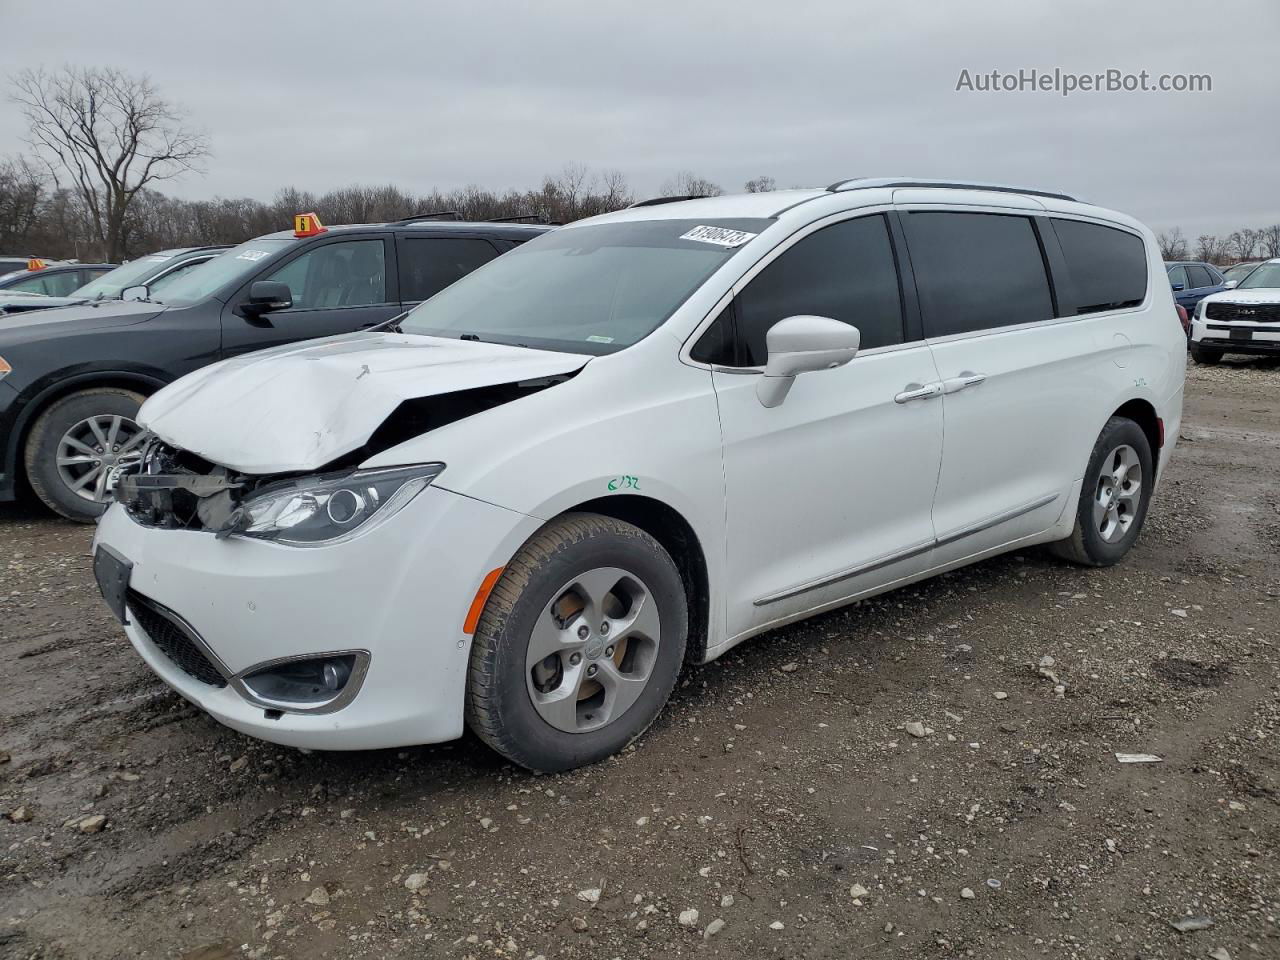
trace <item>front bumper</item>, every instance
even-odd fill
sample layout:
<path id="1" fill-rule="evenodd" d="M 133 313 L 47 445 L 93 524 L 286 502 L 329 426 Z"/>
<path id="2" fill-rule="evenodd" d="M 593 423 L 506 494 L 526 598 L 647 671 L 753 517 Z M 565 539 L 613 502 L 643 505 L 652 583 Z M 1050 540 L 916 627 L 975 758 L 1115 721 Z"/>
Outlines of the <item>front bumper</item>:
<path id="1" fill-rule="evenodd" d="M 368 670 L 354 699 L 335 711 L 320 714 L 268 710 L 247 700 L 232 683 L 220 687 L 196 678 L 162 650 L 132 614 L 125 634 L 149 666 L 180 694 L 235 730 L 280 744 L 326 750 L 381 748 L 454 739 L 463 732 L 463 705 L 470 638 L 461 628 L 483 576 L 506 561 L 540 524 L 537 519 L 430 486 L 395 517 L 361 537 L 331 547 L 295 548 L 241 538 L 218 540 L 210 533 L 149 528 L 135 523 L 119 505 L 111 507 L 100 521 L 93 546 L 104 545 L 133 564 L 129 589 L 181 617 L 227 673 L 235 675 L 273 660 L 353 649 L 369 651 Z"/>
<path id="2" fill-rule="evenodd" d="M 1192 342 L 1207 348 L 1219 349 L 1225 352 L 1249 354 L 1272 355 L 1280 353 L 1280 325 L 1269 323 L 1234 322 L 1197 318 L 1192 321 Z M 1237 331 L 1242 331 L 1250 334 L 1246 340 L 1232 334 Z"/>

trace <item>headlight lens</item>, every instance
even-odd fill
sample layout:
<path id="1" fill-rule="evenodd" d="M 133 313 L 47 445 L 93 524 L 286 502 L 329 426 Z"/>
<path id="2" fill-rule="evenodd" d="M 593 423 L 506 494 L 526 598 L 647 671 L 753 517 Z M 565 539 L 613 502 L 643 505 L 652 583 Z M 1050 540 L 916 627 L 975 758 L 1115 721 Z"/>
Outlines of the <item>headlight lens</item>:
<path id="1" fill-rule="evenodd" d="M 357 471 L 307 477 L 266 487 L 238 507 L 218 532 L 219 537 L 237 535 L 301 547 L 324 546 L 343 542 L 377 527 L 396 514 L 444 470 L 444 464 L 432 463 L 410 467 Z"/>

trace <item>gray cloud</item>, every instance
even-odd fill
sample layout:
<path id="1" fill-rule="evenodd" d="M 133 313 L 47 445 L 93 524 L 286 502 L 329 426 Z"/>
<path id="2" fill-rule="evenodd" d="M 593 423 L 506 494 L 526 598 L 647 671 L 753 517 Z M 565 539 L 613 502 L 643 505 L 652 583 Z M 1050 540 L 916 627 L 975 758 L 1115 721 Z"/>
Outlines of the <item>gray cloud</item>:
<path id="1" fill-rule="evenodd" d="M 819 184 L 854 175 L 913 175 L 1001 181 L 1060 188 L 1137 215 L 1158 229 L 1180 224 L 1189 235 L 1280 222 L 1280 197 L 1273 174 L 1280 144 L 1274 104 L 1280 76 L 1280 4 L 1231 0 L 1187 10 L 1159 2 L 1073 2 L 1047 10 L 1026 2 L 871 4 L 839 0 L 647 2 L 334 2 L 174 4 L 139 0 L 113 5 L 61 0 L 55 25 L 39 5 L 5 3 L 6 72 L 43 64 L 107 64 L 147 73 L 211 135 L 215 152 L 206 172 L 165 186 L 180 196 L 251 195 L 266 198 L 286 184 L 319 191 L 352 183 L 395 183 L 403 187 L 530 186 L 569 162 L 622 170 L 642 195 L 684 168 L 736 190 L 749 177 L 767 173 L 781 185 Z M 1211 74 L 1212 93 L 1055 94 L 955 92 L 959 72 L 1056 68 L 1081 73 L 1108 70 Z M 0 154 L 21 150 L 22 120 L 15 105 L 0 101 Z"/>

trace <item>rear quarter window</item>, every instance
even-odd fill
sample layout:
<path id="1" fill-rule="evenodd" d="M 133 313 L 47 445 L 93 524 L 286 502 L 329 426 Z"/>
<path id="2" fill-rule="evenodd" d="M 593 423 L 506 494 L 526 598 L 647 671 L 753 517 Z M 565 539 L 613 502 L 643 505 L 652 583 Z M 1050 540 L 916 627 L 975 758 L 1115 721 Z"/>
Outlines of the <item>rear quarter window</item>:
<path id="1" fill-rule="evenodd" d="M 1142 238 L 1126 231 L 1089 222 L 1052 218 L 1052 224 L 1059 241 L 1074 289 L 1076 314 L 1085 314 L 1140 305 L 1145 299 L 1148 279 L 1146 249 Z"/>

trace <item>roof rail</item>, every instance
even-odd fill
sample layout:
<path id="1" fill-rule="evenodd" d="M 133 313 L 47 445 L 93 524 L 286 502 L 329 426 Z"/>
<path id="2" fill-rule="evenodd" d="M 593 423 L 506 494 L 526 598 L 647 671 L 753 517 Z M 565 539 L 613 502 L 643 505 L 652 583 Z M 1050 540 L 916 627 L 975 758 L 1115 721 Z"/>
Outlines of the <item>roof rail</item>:
<path id="1" fill-rule="evenodd" d="M 516 222 L 531 221 L 542 224 L 548 223 L 548 219 L 543 214 L 526 214 L 522 215 L 516 215 L 487 218 L 484 222 L 496 223 L 507 222 Z"/>
<path id="2" fill-rule="evenodd" d="M 422 220 L 448 218 L 457 221 L 463 220 L 462 215 L 458 211 L 452 210 L 439 211 L 420 213 L 396 220 L 390 222 L 397 223 L 410 223 Z"/>
<path id="3" fill-rule="evenodd" d="M 667 196 L 659 197 L 638 201 L 632 204 L 627 208 L 635 208 L 660 205 L 668 203 L 707 198 L 708 195 L 678 195 L 676 196 Z"/>
<path id="4" fill-rule="evenodd" d="M 1076 197 L 1064 193 L 997 184 L 977 182 L 962 182 L 928 179 L 870 178 L 854 178 L 835 182 L 826 188 L 830 192 L 836 192 L 859 189 L 888 188 L 936 188 L 965 189 L 1045 197 L 1081 203 Z"/>

